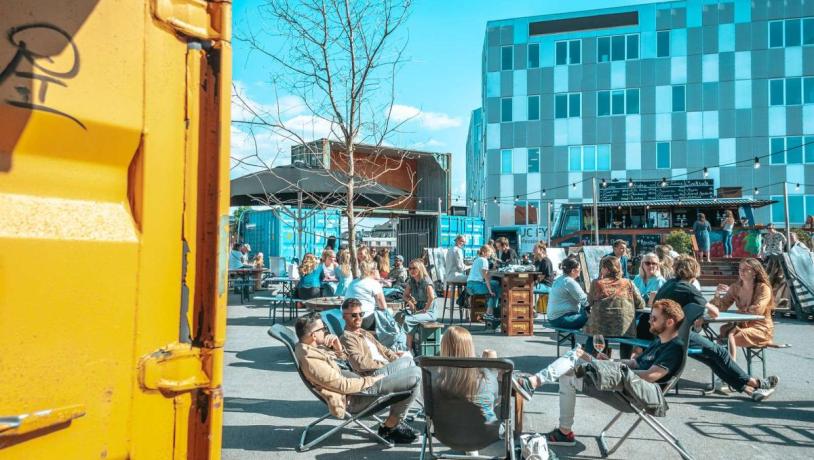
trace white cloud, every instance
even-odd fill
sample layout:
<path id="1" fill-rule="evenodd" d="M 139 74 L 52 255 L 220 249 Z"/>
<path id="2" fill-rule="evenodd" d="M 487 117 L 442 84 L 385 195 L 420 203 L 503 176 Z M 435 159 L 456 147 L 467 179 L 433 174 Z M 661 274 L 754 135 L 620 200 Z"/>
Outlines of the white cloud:
<path id="1" fill-rule="evenodd" d="M 397 104 L 393 104 L 391 111 L 391 119 L 396 122 L 416 122 L 422 127 L 429 130 L 441 130 L 461 126 L 463 122 L 460 118 L 453 117 L 443 113 L 437 112 L 428 112 L 412 106 Z"/>
<path id="2" fill-rule="evenodd" d="M 446 146 L 446 143 L 436 139 L 432 138 L 426 141 L 417 142 L 412 145 L 411 148 L 415 149 L 432 148 L 436 148 Z"/>

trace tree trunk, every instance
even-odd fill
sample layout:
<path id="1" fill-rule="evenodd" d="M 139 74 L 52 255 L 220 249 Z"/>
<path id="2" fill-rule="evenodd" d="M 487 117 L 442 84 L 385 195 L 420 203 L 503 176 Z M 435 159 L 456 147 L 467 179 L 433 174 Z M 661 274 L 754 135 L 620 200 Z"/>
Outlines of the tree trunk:
<path id="1" fill-rule="evenodd" d="M 352 139 L 345 142 L 348 155 L 348 169 L 349 181 L 347 185 L 347 211 L 348 233 L 348 245 L 350 256 L 350 262 L 353 275 L 354 278 L 359 278 L 359 271 L 356 248 L 356 237 L 355 220 L 354 201 L 355 172 L 354 163 L 354 147 Z"/>

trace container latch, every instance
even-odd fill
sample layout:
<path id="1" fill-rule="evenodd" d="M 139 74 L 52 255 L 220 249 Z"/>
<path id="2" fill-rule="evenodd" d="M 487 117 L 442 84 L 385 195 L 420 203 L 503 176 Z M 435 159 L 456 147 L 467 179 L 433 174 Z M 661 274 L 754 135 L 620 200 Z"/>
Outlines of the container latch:
<path id="1" fill-rule="evenodd" d="M 210 378 L 203 369 L 204 361 L 208 358 L 201 348 L 193 347 L 189 344 L 173 343 L 159 350 L 141 358 L 139 362 L 139 375 L 141 386 L 146 389 L 157 390 L 164 392 L 183 392 L 207 386 L 210 382 Z"/>

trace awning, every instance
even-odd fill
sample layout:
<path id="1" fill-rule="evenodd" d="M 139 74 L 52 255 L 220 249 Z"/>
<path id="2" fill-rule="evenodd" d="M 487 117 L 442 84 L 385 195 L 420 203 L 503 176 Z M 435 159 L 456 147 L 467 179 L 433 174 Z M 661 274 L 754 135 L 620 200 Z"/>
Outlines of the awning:
<path id="1" fill-rule="evenodd" d="M 747 198 L 715 198 L 713 199 L 697 199 L 675 200 L 635 201 L 623 201 L 601 202 L 597 203 L 597 207 L 602 208 L 635 207 L 643 207 L 650 206 L 651 208 L 660 207 L 683 208 L 695 208 L 699 207 L 712 208 L 730 208 L 734 206 L 748 205 L 754 208 L 758 208 L 772 204 L 778 201 L 765 199 L 758 200 Z M 580 203 L 584 207 L 590 207 L 593 203 Z"/>

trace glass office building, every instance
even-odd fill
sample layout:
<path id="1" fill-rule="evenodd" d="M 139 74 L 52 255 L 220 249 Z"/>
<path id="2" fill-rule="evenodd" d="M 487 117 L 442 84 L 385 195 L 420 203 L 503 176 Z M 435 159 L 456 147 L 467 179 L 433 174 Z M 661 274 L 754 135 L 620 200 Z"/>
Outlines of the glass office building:
<path id="1" fill-rule="evenodd" d="M 488 226 L 524 224 L 540 205 L 591 201 L 591 177 L 612 181 L 678 179 L 712 178 L 717 187 L 740 187 L 744 197 L 779 199 L 781 203 L 756 210 L 756 221 L 783 223 L 782 182 L 789 182 L 791 225 L 803 224 L 806 215 L 814 214 L 814 0 L 712 2 L 701 0 L 688 0 L 571 13 L 492 21 L 487 23 L 483 52 L 482 108 L 474 112 L 469 135 L 480 134 L 482 145 L 468 141 L 467 180 L 481 180 L 485 188 L 481 197 L 473 187 L 467 187 L 469 203 L 484 203 Z M 485 156 L 485 168 L 469 171 L 478 163 L 469 159 Z M 760 167 L 755 168 L 755 157 L 759 157 Z"/>

